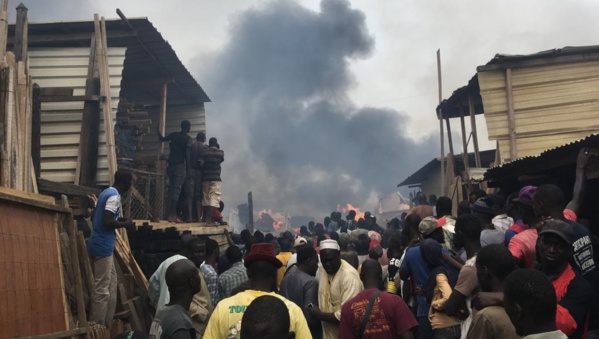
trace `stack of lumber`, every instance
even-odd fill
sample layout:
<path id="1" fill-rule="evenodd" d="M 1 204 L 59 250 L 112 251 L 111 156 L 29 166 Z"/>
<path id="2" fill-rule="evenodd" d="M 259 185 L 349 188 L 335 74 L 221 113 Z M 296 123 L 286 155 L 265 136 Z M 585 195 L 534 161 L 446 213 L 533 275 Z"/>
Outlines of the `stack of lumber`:
<path id="1" fill-rule="evenodd" d="M 119 161 L 131 166 L 135 158 L 135 152 L 143 150 L 142 142 L 143 137 L 151 133 L 150 127 L 153 121 L 148 118 L 148 111 L 135 110 L 133 105 L 128 103 L 120 103 L 117 115 L 115 133 L 116 131 L 116 146 Z"/>

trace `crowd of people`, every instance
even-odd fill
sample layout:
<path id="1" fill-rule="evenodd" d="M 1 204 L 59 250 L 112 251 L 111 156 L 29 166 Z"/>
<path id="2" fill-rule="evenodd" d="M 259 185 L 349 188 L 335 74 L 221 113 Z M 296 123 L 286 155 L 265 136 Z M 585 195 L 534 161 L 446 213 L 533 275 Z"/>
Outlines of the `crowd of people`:
<path id="1" fill-rule="evenodd" d="M 584 171 L 578 171 L 572 200 L 567 202 L 563 191 L 557 185 L 525 186 L 518 191 L 489 194 L 481 190 L 472 190 L 468 200 L 459 203 L 456 215 L 452 213 L 454 203 L 447 197 L 439 197 L 431 208 L 420 205 L 381 225 L 370 212 L 357 220 L 355 212 L 351 210 L 345 218 L 337 211 L 323 219 L 323 223 L 311 222 L 296 232 L 288 231 L 278 234 L 243 231 L 239 234 L 227 233 L 228 247 L 223 255 L 213 239 L 185 235 L 181 239 L 181 253 L 165 260 L 150 279 L 149 298 L 157 311 L 149 333 L 150 338 L 420 338 L 424 339 L 493 338 L 509 339 L 514 338 L 594 338 L 599 330 L 599 272 L 596 266 L 598 242 L 588 228 L 577 222 L 584 193 Z M 117 172 L 114 188 L 98 200 L 105 203 L 102 218 L 108 228 L 128 227 L 126 222 L 118 221 L 113 197 L 127 189 L 127 173 Z M 111 293 L 107 293 L 102 308 L 94 292 L 91 318 L 100 323 L 111 318 L 114 307 L 108 300 Z M 92 234 L 90 254 L 107 254 L 111 248 L 97 247 Z M 113 286 L 110 273 L 95 281 L 109 291 Z M 105 268 L 111 260 L 95 263 L 94 270 Z M 587 164 L 581 154 L 578 165 L 582 168 Z"/>

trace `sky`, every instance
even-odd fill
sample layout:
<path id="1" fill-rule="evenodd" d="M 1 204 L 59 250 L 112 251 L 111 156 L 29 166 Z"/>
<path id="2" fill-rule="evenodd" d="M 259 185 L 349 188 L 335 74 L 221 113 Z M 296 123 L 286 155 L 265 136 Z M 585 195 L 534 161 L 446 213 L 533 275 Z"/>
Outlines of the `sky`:
<path id="1" fill-rule="evenodd" d="M 180 58 L 212 99 L 206 106 L 208 136 L 217 136 L 227 158 L 223 166 L 223 200 L 233 206 L 243 201 L 248 191 L 253 191 L 256 207 L 289 212 L 293 215 L 320 215 L 334 209 L 336 205 L 350 203 L 364 209 L 373 209 L 378 195 L 393 192 L 400 181 L 439 154 L 438 123 L 434 111 L 438 103 L 436 51 L 441 50 L 444 99 L 465 83 L 476 73 L 476 67 L 486 63 L 496 54 L 526 54 L 554 48 L 597 44 L 599 23 L 593 15 L 599 8 L 599 2 L 582 0 L 487 1 L 473 0 L 444 1 L 336 0 L 280 0 L 276 1 L 236 0 L 205 1 L 201 0 L 142 1 L 36 0 L 25 1 L 31 22 L 81 20 L 92 20 L 94 12 L 112 19 L 118 7 L 129 17 L 147 17 L 169 42 Z M 484 119 L 479 115 L 478 127 L 481 149 L 492 149 L 496 143 L 488 140 Z M 452 122 L 456 152 L 461 151 L 459 119 Z M 19 2 L 9 1 L 10 22 L 14 22 L 14 9 Z"/>

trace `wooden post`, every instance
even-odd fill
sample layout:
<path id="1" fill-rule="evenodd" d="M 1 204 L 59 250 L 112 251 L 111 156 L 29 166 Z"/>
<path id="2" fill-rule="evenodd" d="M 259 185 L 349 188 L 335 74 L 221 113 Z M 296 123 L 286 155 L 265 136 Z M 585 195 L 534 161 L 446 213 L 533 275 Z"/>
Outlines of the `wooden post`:
<path id="1" fill-rule="evenodd" d="M 10 187 L 11 168 L 10 163 L 10 142 L 9 133 L 10 123 L 8 119 L 8 104 L 0 104 L 0 182 L 0 186 L 5 187 Z M 8 88 L 9 84 L 9 74 L 10 72 L 8 67 L 0 69 L 0 102 L 7 103 L 9 94 Z M 2 26 L 1 22 L 0 26 Z"/>
<path id="2" fill-rule="evenodd" d="M 462 155 L 465 173 L 464 180 L 466 183 L 469 192 L 471 191 L 471 187 L 469 175 L 469 157 L 467 143 L 465 123 L 464 114 L 461 104 L 459 109 L 460 117 L 461 129 L 463 149 Z"/>
<path id="3" fill-rule="evenodd" d="M 168 199 L 165 199 L 165 183 L 164 176 L 158 176 L 156 181 L 157 185 L 157 195 L 155 200 L 154 217 L 159 220 L 163 217 L 165 202 L 169 203 Z M 168 87 L 167 83 L 162 84 L 160 111 L 159 114 L 159 124 L 158 128 L 161 135 L 165 137 L 166 129 L 166 115 L 168 92 Z M 157 157 L 156 165 L 158 174 L 162 175 L 166 175 L 166 163 L 161 159 L 164 152 L 164 143 L 160 142 Z"/>
<path id="4" fill-rule="evenodd" d="M 510 142 L 509 147 L 510 161 L 516 160 L 517 156 L 516 133 L 516 125 L 514 107 L 513 99 L 512 78 L 512 73 L 510 68 L 506 68 L 506 88 L 507 100 L 508 116 L 508 120 L 509 142 Z"/>
<path id="5" fill-rule="evenodd" d="M 477 133 L 476 121 L 475 116 L 475 110 L 474 101 L 471 95 L 470 94 L 468 98 L 469 106 L 469 112 L 473 137 L 473 142 L 475 154 L 475 160 L 476 166 L 477 168 L 481 168 L 481 162 L 479 148 Z"/>
<path id="6" fill-rule="evenodd" d="M 450 123 L 449 117 L 444 120 L 446 121 L 447 131 L 448 144 L 449 146 L 450 156 L 453 157 L 455 153 L 454 152 L 452 139 Z"/>
<path id="7" fill-rule="evenodd" d="M 7 40 L 8 26 L 8 22 L 7 18 L 8 14 L 7 7 L 8 9 L 8 0 L 1 0 L 0 19 L 0 60 L 5 59 Z"/>
<path id="8" fill-rule="evenodd" d="M 15 56 L 17 62 L 22 61 L 26 62 L 27 58 L 28 40 L 28 23 L 27 16 L 28 10 L 26 6 L 22 3 L 16 8 L 17 14 L 17 19 L 15 29 L 15 37 L 13 49 Z"/>
<path id="9" fill-rule="evenodd" d="M 92 38 L 92 43 L 90 49 L 90 53 L 88 65 L 88 71 L 86 80 L 85 95 L 88 99 L 84 103 L 82 122 L 78 154 L 78 163 L 77 167 L 78 173 L 76 173 L 75 184 L 85 186 L 92 187 L 96 186 L 99 139 L 100 107 L 99 101 L 95 100 L 88 100 L 93 96 L 99 96 L 101 86 L 97 68 L 96 47 L 95 38 Z M 111 177 L 113 174 L 108 173 Z"/>
<path id="10" fill-rule="evenodd" d="M 440 158 L 441 164 L 440 168 L 441 184 L 441 192 L 445 192 L 445 168 L 444 170 L 445 165 L 444 156 L 445 158 L 444 149 L 444 130 L 443 123 L 442 112 L 437 112 L 439 120 L 440 138 Z M 438 93 L 439 105 L 442 101 L 442 80 L 441 65 L 441 61 L 440 48 L 437 51 L 437 60 L 438 82 Z"/>
<path id="11" fill-rule="evenodd" d="M 254 232 L 254 227 L 253 208 L 253 197 L 252 192 L 249 192 L 248 195 L 248 212 L 249 216 L 247 228 L 250 232 L 252 235 Z"/>

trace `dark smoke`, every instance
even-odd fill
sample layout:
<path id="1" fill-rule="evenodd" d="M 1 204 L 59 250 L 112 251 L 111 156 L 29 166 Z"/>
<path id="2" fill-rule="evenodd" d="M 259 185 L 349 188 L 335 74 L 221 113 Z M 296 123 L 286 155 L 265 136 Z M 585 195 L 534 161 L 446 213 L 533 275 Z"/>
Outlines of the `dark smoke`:
<path id="1" fill-rule="evenodd" d="M 321 215 L 335 209 L 338 203 L 351 203 L 364 209 L 373 210 L 376 194 L 393 191 L 398 182 L 438 154 L 437 137 L 425 136 L 416 142 L 404 136 L 410 119 L 406 114 L 389 109 L 370 107 L 356 107 L 347 95 L 356 83 L 350 69 L 350 61 L 370 56 L 374 50 L 374 38 L 368 33 L 363 12 L 350 8 L 349 0 L 322 0 L 320 12 L 314 12 L 290 0 L 274 1 L 259 9 L 252 9 L 238 15 L 232 25 L 230 40 L 222 51 L 211 60 L 210 74 L 202 74 L 201 81 L 214 102 L 207 106 L 208 136 L 216 136 L 225 152 L 223 168 L 223 199 L 234 205 L 244 201 L 248 191 L 253 191 L 255 209 L 269 208 L 275 211 L 287 211 L 292 215 Z"/>

